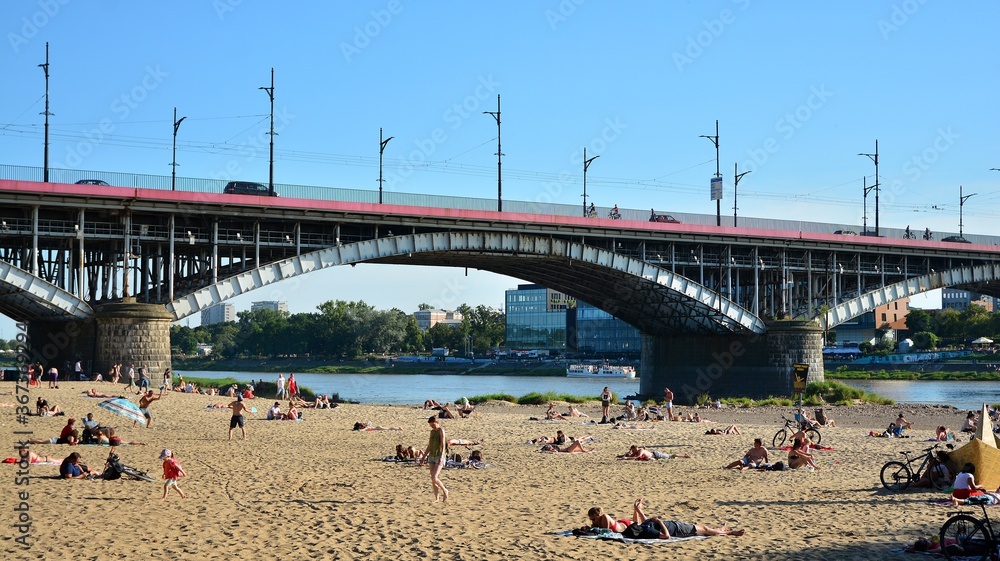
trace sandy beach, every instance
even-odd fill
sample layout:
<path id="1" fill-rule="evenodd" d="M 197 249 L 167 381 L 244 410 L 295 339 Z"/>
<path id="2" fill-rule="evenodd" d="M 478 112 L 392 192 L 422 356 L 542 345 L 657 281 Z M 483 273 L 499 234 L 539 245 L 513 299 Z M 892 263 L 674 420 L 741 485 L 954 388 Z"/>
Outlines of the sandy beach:
<path id="1" fill-rule="evenodd" d="M 579 407 L 589 418 L 564 421 L 531 421 L 546 408 L 493 403 L 480 405 L 471 418 L 442 421 L 448 437 L 481 440 L 481 446 L 451 448 L 464 456 L 479 448 L 489 469 L 445 469 L 442 479 L 452 494 L 446 503 L 434 503 L 427 468 L 382 461 L 400 443 L 423 449 L 428 439 L 427 411 L 418 406 L 346 405 L 330 410 L 304 410 L 304 422 L 264 421 L 270 399 L 249 402 L 260 411 L 248 417 L 248 440 L 227 440 L 230 411 L 205 408 L 230 399 L 170 392 L 152 406 L 152 427 L 138 427 L 102 409 L 83 393 L 89 387 L 118 395 L 121 385 L 61 382 L 60 389 L 30 388 L 30 406 L 40 394 L 78 420 L 91 412 L 101 424 L 118 426 L 123 438 L 147 443 L 117 448 L 123 462 L 151 472 L 157 483 L 130 480 L 58 481 L 58 465 L 35 465 L 25 480 L 16 465 L 2 465 L 3 559 L 251 559 L 264 554 L 273 559 L 768 559 L 913 559 L 913 555 L 890 552 L 938 531 L 950 508 L 932 503 L 945 495 L 919 489 L 892 495 L 879 484 L 879 468 L 902 451 L 926 448 L 937 424 L 957 431 L 966 412 L 942 406 L 828 406 L 827 410 L 840 427 L 823 429 L 823 443 L 835 449 L 815 452 L 821 469 L 768 472 L 726 470 L 721 467 L 742 456 L 758 436 L 769 446 L 783 414 L 791 416 L 791 408 L 699 410 L 711 423 L 665 422 L 639 424 L 645 431 L 592 424 L 601 415 L 598 401 Z M 747 530 L 744 537 L 718 537 L 667 544 L 628 544 L 550 534 L 586 524 L 586 510 L 597 505 L 621 518 L 629 518 L 634 498 L 644 496 L 650 516 Z M 36 439 L 57 436 L 67 417 L 30 417 L 24 426 L 15 420 L 15 395 L 0 395 L 0 440 L 11 457 L 23 430 Z M 527 441 L 560 429 L 573 436 L 593 435 L 592 454 L 545 454 Z M 164 503 L 159 452 L 171 448 L 189 476 L 179 480 L 187 499 L 172 493 Z M 43 444 L 31 449 L 61 459 L 76 450 L 91 467 L 102 468 L 108 447 Z M 615 460 L 632 443 L 693 458 L 642 462 Z M 883 430 L 901 409 L 914 426 L 907 439 L 871 438 L 868 432 Z M 738 424 L 743 435 L 704 435 L 707 428 Z M 404 430 L 351 431 L 357 420 Z M 24 535 L 14 525 L 26 507 L 31 524 Z M 786 452 L 770 449 L 772 459 L 786 460 Z M 2 383 L 0 392 L 14 392 L 13 383 Z"/>

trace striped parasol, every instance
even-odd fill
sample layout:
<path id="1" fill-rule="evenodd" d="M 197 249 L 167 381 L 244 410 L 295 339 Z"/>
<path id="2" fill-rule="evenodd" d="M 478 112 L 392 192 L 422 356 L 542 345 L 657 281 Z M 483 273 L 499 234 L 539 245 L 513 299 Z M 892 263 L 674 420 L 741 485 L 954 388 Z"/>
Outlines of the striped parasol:
<path id="1" fill-rule="evenodd" d="M 99 403 L 98 406 L 102 408 L 124 417 L 127 419 L 135 421 L 145 425 L 146 423 L 145 417 L 138 406 L 124 398 L 111 398 Z"/>

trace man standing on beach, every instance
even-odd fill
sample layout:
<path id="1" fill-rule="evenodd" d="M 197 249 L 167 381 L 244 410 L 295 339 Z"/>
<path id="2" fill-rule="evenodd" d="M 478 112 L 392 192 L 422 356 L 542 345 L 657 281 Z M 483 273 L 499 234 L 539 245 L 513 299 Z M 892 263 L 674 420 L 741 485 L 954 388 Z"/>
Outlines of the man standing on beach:
<path id="1" fill-rule="evenodd" d="M 244 413 L 248 411 L 243 402 L 243 398 L 241 394 L 237 394 L 236 399 L 227 406 L 233 410 L 232 418 L 230 422 L 229 435 L 229 440 L 232 440 L 233 429 L 239 426 L 244 440 L 246 439 L 245 420 Z"/>
<path id="2" fill-rule="evenodd" d="M 143 414 L 146 420 L 146 427 L 149 428 L 151 423 L 151 414 L 149 410 L 149 406 L 153 401 L 161 399 L 163 394 L 163 389 L 161 388 L 159 395 L 154 395 L 153 390 L 147 390 L 139 400 L 139 404 L 140 410 Z M 137 421 L 134 421 L 133 428 L 137 425 Z"/>
<path id="3" fill-rule="evenodd" d="M 285 379 L 283 373 L 279 373 L 278 379 L 276 383 L 277 388 L 276 391 L 276 399 L 282 399 L 285 393 Z"/>
<path id="4" fill-rule="evenodd" d="M 676 420 L 673 414 L 672 409 L 672 402 L 674 398 L 673 392 L 667 387 L 665 387 L 664 392 L 664 407 L 667 413 L 667 420 L 673 421 Z"/>
<path id="5" fill-rule="evenodd" d="M 130 391 L 135 387 L 135 376 L 134 363 L 129 366 L 127 371 L 127 375 L 129 384 L 126 389 Z"/>

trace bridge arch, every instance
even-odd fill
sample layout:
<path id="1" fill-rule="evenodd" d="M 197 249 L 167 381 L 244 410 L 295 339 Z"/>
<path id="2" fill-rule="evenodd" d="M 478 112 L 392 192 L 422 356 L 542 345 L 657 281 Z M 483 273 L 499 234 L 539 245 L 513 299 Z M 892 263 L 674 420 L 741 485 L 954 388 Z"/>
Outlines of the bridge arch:
<path id="1" fill-rule="evenodd" d="M 983 265 L 961 267 L 910 278 L 878 289 L 844 302 L 830 309 L 825 315 L 826 328 L 832 328 L 890 302 L 939 288 L 962 286 L 971 287 L 1000 280 L 1000 264 L 987 264 Z"/>
<path id="2" fill-rule="evenodd" d="M 296 256 L 240 273 L 177 299 L 167 305 L 167 310 L 178 320 L 218 303 L 279 281 L 329 267 L 366 262 L 373 263 L 470 267 L 528 280 L 565 293 L 611 313 L 648 334 L 664 335 L 678 333 L 765 333 L 764 323 L 754 314 L 730 300 L 690 279 L 642 260 L 577 242 L 526 234 L 483 232 L 438 232 L 391 236 L 335 246 Z"/>
<path id="3" fill-rule="evenodd" d="M 89 319 L 94 317 L 94 310 L 87 302 L 49 282 L 6 262 L 0 261 L 0 313 L 19 321 L 29 321 L 43 319 L 47 321 L 59 321 Z"/>

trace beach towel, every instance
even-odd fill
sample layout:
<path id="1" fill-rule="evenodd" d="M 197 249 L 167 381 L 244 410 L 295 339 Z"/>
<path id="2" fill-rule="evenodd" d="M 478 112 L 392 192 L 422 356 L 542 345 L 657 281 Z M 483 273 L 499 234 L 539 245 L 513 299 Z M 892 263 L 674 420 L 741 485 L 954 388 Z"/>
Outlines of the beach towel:
<path id="1" fill-rule="evenodd" d="M 704 539 L 708 536 L 696 536 L 680 538 L 672 538 L 664 540 L 660 539 L 640 539 L 626 538 L 622 534 L 606 529 L 591 528 L 590 532 L 577 535 L 574 535 L 573 530 L 554 532 L 555 535 L 573 537 L 597 539 L 627 543 L 660 544 L 667 544 L 690 540 L 697 540 Z"/>

